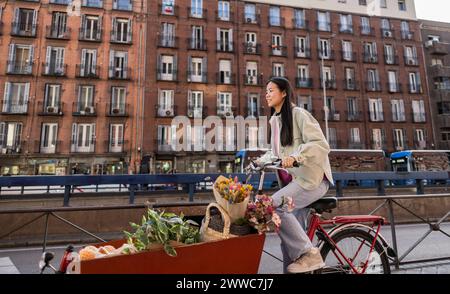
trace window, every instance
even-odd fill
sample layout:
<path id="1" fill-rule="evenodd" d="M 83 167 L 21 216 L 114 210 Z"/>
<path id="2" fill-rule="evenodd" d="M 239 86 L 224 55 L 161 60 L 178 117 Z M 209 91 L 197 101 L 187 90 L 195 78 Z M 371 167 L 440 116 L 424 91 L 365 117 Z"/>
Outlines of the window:
<path id="1" fill-rule="evenodd" d="M 247 23 L 255 23 L 257 22 L 256 13 L 256 8 L 255 4 L 251 4 L 247 3 L 245 5 L 245 10 L 244 12 L 245 16 L 244 16 L 246 24 Z"/>
<path id="2" fill-rule="evenodd" d="M 279 63 L 274 63 L 273 65 L 272 74 L 273 76 L 278 77 L 283 77 L 285 76 L 284 65 L 285 64 Z"/>
<path id="3" fill-rule="evenodd" d="M 189 91 L 188 94 L 188 115 L 189 117 L 200 118 L 203 116 L 203 92 L 201 91 Z"/>
<path id="4" fill-rule="evenodd" d="M 231 116 L 233 115 L 232 108 L 232 94 L 230 93 L 223 92 L 219 92 L 217 96 L 217 114 L 220 115 L 227 116 Z"/>
<path id="5" fill-rule="evenodd" d="M 174 79 L 174 56 L 167 55 L 164 55 L 160 56 L 160 79 L 162 80 L 173 81 Z"/>
<path id="6" fill-rule="evenodd" d="M 272 55 L 276 55 L 281 56 L 283 53 L 282 47 L 283 45 L 282 35 L 276 34 L 272 34 Z"/>
<path id="7" fill-rule="evenodd" d="M 173 126 L 167 125 L 158 125 L 158 151 L 165 151 L 165 152 L 174 150 L 172 149 L 172 144 L 176 142 L 176 127 L 174 124 Z"/>
<path id="8" fill-rule="evenodd" d="M 246 65 L 246 84 L 254 85 L 258 84 L 258 66 L 257 62 L 247 62 Z"/>
<path id="9" fill-rule="evenodd" d="M 67 13 L 61 12 L 53 12 L 52 15 L 52 24 L 51 24 L 49 36 L 53 38 L 62 38 L 66 37 L 67 29 Z"/>
<path id="10" fill-rule="evenodd" d="M 32 74 L 32 67 L 34 55 L 34 47 L 31 45 L 21 45 L 13 43 L 9 45 L 9 54 L 7 64 L 7 73 L 16 74 Z"/>
<path id="11" fill-rule="evenodd" d="M 370 118 L 372 122 L 375 122 L 384 121 L 383 108 L 382 99 L 380 98 L 376 99 L 370 98 L 369 101 L 369 108 Z"/>
<path id="12" fill-rule="evenodd" d="M 397 72 L 393 71 L 388 71 L 389 91 L 389 92 L 394 93 L 399 92 L 399 87 L 398 83 Z"/>
<path id="13" fill-rule="evenodd" d="M 77 112 L 82 115 L 89 114 L 93 114 L 95 113 L 94 104 L 94 86 L 86 85 L 83 85 L 79 86 L 79 92 L 78 99 Z"/>
<path id="14" fill-rule="evenodd" d="M 319 57 L 325 59 L 331 59 L 331 51 L 330 40 L 326 39 L 323 39 L 319 38 Z"/>
<path id="15" fill-rule="evenodd" d="M 398 0 L 398 6 L 400 11 L 406 11 L 407 9 L 406 10 L 406 5 L 405 0 Z"/>
<path id="16" fill-rule="evenodd" d="M 403 129 L 393 129 L 394 148 L 399 151 L 406 149 L 406 131 Z"/>
<path id="17" fill-rule="evenodd" d="M 229 21 L 230 19 L 230 2 L 228 1 L 218 1 L 218 17 L 220 20 Z"/>
<path id="18" fill-rule="evenodd" d="M 376 42 L 366 42 L 368 43 L 364 43 L 364 62 L 375 63 L 379 62 L 378 61 L 377 47 Z"/>
<path id="19" fill-rule="evenodd" d="M 420 78 L 420 74 L 418 73 L 409 73 L 409 92 L 412 93 L 420 93 L 422 92 Z"/>
<path id="20" fill-rule="evenodd" d="M 223 29 L 217 28 L 217 49 L 218 51 L 231 52 L 233 51 L 233 30 L 231 29 Z"/>
<path id="21" fill-rule="evenodd" d="M 71 152 L 78 152 L 83 153 L 90 152 L 94 152 L 95 148 L 95 132 L 96 124 L 91 124 L 79 123 L 81 124 L 74 123 L 72 126 Z"/>
<path id="22" fill-rule="evenodd" d="M 413 116 L 414 122 L 422 123 L 426 122 L 425 105 L 424 100 L 413 100 L 412 102 L 412 106 Z"/>
<path id="23" fill-rule="evenodd" d="M 391 100 L 392 118 L 393 121 L 396 122 L 402 122 L 406 121 L 405 114 L 404 101 L 402 100 Z"/>
<path id="24" fill-rule="evenodd" d="M 353 56 L 352 43 L 349 41 L 342 41 L 342 56 L 343 60 L 348 61 L 353 61 Z"/>
<path id="25" fill-rule="evenodd" d="M 203 82 L 203 83 L 207 81 L 206 69 L 207 65 L 207 61 L 206 57 L 201 58 L 197 57 L 190 57 L 189 55 L 188 59 L 189 67 L 188 78 L 188 82 Z"/>
<path id="26" fill-rule="evenodd" d="M 260 115 L 259 110 L 260 109 L 259 94 L 251 93 L 252 94 L 248 94 L 248 110 L 247 115 L 251 117 L 257 117 Z"/>
<path id="27" fill-rule="evenodd" d="M 257 53 L 258 51 L 257 41 L 257 37 L 256 33 L 252 32 L 246 32 L 245 39 L 246 40 L 245 47 L 245 52 L 248 53 Z"/>
<path id="28" fill-rule="evenodd" d="M 12 122 L 0 122 L 0 154 L 16 153 L 20 153 L 21 149 L 21 143 L 22 131 L 23 127 L 22 123 Z"/>
<path id="29" fill-rule="evenodd" d="M 131 20 L 126 18 L 113 18 L 112 25 L 113 26 L 112 41 L 122 43 L 130 43 L 131 41 L 132 35 Z"/>
<path id="30" fill-rule="evenodd" d="M 345 68 L 345 89 L 350 90 L 357 90 L 356 77 L 354 68 Z"/>
<path id="31" fill-rule="evenodd" d="M 162 117 L 169 116 L 174 116 L 174 91 L 172 90 L 160 90 L 159 93 L 159 99 L 158 116 Z"/>
<path id="32" fill-rule="evenodd" d="M 405 64 L 408 65 L 418 65 L 417 51 L 416 47 L 409 46 L 405 46 L 404 48 L 405 56 Z"/>
<path id="33" fill-rule="evenodd" d="M 385 141 L 385 133 L 384 129 L 372 129 L 372 149 L 377 150 L 382 150 L 385 146 L 384 147 Z"/>
<path id="34" fill-rule="evenodd" d="M 99 41 L 101 38 L 102 19 L 100 16 L 90 15 L 82 15 L 82 25 L 80 33 L 80 39 L 82 40 L 95 41 Z"/>
<path id="35" fill-rule="evenodd" d="M 107 151 L 114 153 L 119 153 L 123 152 L 124 138 L 123 139 L 124 133 L 124 125 L 122 124 L 110 124 L 109 137 L 109 150 Z"/>
<path id="36" fill-rule="evenodd" d="M 38 14 L 37 10 L 20 8 L 15 8 L 14 13 L 14 19 L 12 25 L 12 35 L 29 36 L 35 36 L 36 34 L 37 14 Z"/>
<path id="37" fill-rule="evenodd" d="M 60 100 L 61 90 L 61 85 L 59 84 L 46 84 L 45 87 L 44 108 L 44 112 L 49 113 L 59 113 L 61 104 Z"/>
<path id="38" fill-rule="evenodd" d="M 348 118 L 347 116 L 348 121 L 355 121 L 361 119 L 359 116 L 358 111 L 357 99 L 354 97 L 351 97 L 347 98 L 347 112 Z"/>
<path id="39" fill-rule="evenodd" d="M 329 12 L 319 12 L 321 11 L 317 12 L 318 26 L 318 30 L 321 31 L 331 31 L 330 14 Z"/>
<path id="40" fill-rule="evenodd" d="M 126 88 L 124 87 L 112 87 L 111 105 L 111 109 L 110 110 L 112 115 L 124 115 L 126 112 L 125 104 L 126 102 Z"/>
<path id="41" fill-rule="evenodd" d="M 353 144 L 360 144 L 361 142 L 360 133 L 360 129 L 358 128 L 350 128 L 350 143 Z"/>
<path id="42" fill-rule="evenodd" d="M 370 19 L 367 17 L 361 17 L 361 34 L 366 35 L 372 34 L 371 33 Z"/>
<path id="43" fill-rule="evenodd" d="M 299 96 L 297 100 L 297 105 L 302 108 L 309 111 L 310 113 L 312 110 L 312 100 L 311 96 Z"/>
<path id="44" fill-rule="evenodd" d="M 381 90 L 380 81 L 379 77 L 378 70 L 373 69 L 369 69 L 367 72 L 368 75 L 367 88 L 370 91 L 379 91 Z"/>
<path id="45" fill-rule="evenodd" d="M 307 65 L 298 65 L 297 68 L 297 87 L 304 88 L 308 88 L 312 87 L 312 83 L 310 79 L 309 78 L 309 66 Z"/>
<path id="46" fill-rule="evenodd" d="M 221 84 L 230 84 L 232 83 L 231 74 L 231 61 L 229 60 L 219 60 L 219 72 L 218 83 Z"/>
<path id="47" fill-rule="evenodd" d="M 192 36 L 190 46 L 191 49 L 199 50 L 203 50 L 206 49 L 205 42 L 203 38 L 203 27 L 201 26 L 192 26 Z"/>
<path id="48" fill-rule="evenodd" d="M 345 15 L 341 14 L 340 17 L 340 32 L 343 33 L 353 33 L 352 18 L 352 16 L 350 15 Z"/>
<path id="49" fill-rule="evenodd" d="M 190 16 L 193 17 L 198 18 L 202 18 L 203 16 L 203 0 L 191 0 L 191 7 Z"/>
<path id="50" fill-rule="evenodd" d="M 280 8 L 277 6 L 270 6 L 269 15 L 269 24 L 272 26 L 281 26 Z"/>
<path id="51" fill-rule="evenodd" d="M 82 1 L 82 6 L 93 7 L 102 8 L 103 6 L 103 0 L 82 0 L 83 2 Z"/>
<path id="52" fill-rule="evenodd" d="M 301 58 L 305 58 L 309 57 L 310 53 L 309 55 L 310 48 L 309 50 L 309 41 L 308 37 L 296 37 L 295 42 L 295 48 L 296 56 Z"/>
<path id="53" fill-rule="evenodd" d="M 120 79 L 127 79 L 129 74 L 128 65 L 128 52 L 110 50 L 109 78 Z"/>
<path id="54" fill-rule="evenodd" d="M 46 57 L 45 67 L 44 70 L 45 74 L 50 75 L 54 75 L 61 76 L 65 74 L 65 66 L 64 62 L 65 48 L 61 47 L 57 47 L 47 46 Z"/>
<path id="55" fill-rule="evenodd" d="M 426 145 L 426 130 L 424 129 L 415 129 L 414 132 L 414 139 L 416 148 L 420 150 L 424 150 L 427 146 Z"/>
<path id="56" fill-rule="evenodd" d="M 97 50 L 95 49 L 82 49 L 81 58 L 80 76 L 83 77 L 96 76 L 97 74 Z"/>
<path id="57" fill-rule="evenodd" d="M 49 154 L 55 153 L 56 151 L 58 124 L 56 123 L 43 123 L 42 125 L 41 132 L 41 136 L 40 153 L 44 153 Z"/>
<path id="58" fill-rule="evenodd" d="M 6 82 L 5 85 L 3 105 L 2 112 L 5 113 L 16 113 L 18 114 L 23 113 L 27 113 L 28 107 L 30 87 L 30 83 L 16 83 Z"/>
<path id="59" fill-rule="evenodd" d="M 302 9 L 295 9 L 294 15 L 295 27 L 298 28 L 306 28 L 306 22 L 305 11 Z"/>

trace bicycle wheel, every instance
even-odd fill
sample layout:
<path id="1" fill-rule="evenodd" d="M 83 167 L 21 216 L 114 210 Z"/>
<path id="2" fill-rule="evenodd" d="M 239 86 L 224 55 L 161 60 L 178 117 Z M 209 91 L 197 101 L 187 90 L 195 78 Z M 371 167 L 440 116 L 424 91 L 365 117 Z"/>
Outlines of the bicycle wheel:
<path id="1" fill-rule="evenodd" d="M 356 229 L 346 229 L 337 233 L 332 238 L 336 245 L 351 263 L 354 268 L 360 273 L 361 273 L 367 260 L 369 262 L 364 273 L 367 274 L 390 274 L 390 269 L 388 257 L 380 242 L 376 241 L 373 251 L 369 254 L 374 237 L 368 232 L 361 229 Z M 354 274 L 355 272 L 338 251 L 329 243 L 325 243 L 321 250 L 321 255 L 326 265 L 327 266 L 320 271 L 324 274 L 329 273 Z"/>

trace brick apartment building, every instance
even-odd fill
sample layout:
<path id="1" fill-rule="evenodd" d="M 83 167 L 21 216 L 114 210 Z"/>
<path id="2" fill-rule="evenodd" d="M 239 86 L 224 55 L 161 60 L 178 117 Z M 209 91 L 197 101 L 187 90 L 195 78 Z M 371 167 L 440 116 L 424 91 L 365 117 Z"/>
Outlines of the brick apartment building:
<path id="1" fill-rule="evenodd" d="M 167 1 L 149 1 L 147 41 L 145 111 L 142 130 L 145 134 L 137 145 L 142 146 L 143 172 L 184 172 L 228 172 L 232 170 L 235 152 L 233 148 L 218 152 L 206 152 L 203 146 L 204 128 L 192 128 L 190 137 L 191 151 L 173 152 L 170 146 L 176 138 L 176 128 L 170 125 L 174 116 L 183 115 L 192 119 L 216 115 L 269 116 L 265 101 L 265 83 L 270 76 L 286 76 L 295 88 L 295 103 L 311 111 L 325 129 L 323 80 L 325 76 L 326 102 L 329 109 L 329 143 L 335 149 L 382 149 L 390 152 L 407 149 L 428 149 L 434 146 L 422 43 L 419 24 L 415 15 L 414 3 L 410 0 L 356 0 L 296 1 L 292 0 L 230 1 L 183 0 Z M 247 138 L 258 138 L 257 129 L 248 129 Z M 235 130 L 224 129 L 224 139 L 232 138 Z"/>
<path id="2" fill-rule="evenodd" d="M 450 150 L 450 23 L 446 23 L 420 20 L 422 27 L 422 38 L 424 42 L 426 61 L 428 76 L 428 81 L 430 92 L 431 107 L 436 145 L 437 148 L 443 150 Z"/>
<path id="3" fill-rule="evenodd" d="M 128 172 L 128 165 L 138 153 L 135 144 L 137 102 L 143 92 L 141 68 L 140 64 L 143 53 L 138 54 L 143 47 L 142 36 L 145 29 L 145 17 L 146 1 L 116 0 L 83 0 L 72 3 L 68 0 L 30 0 L 26 1 L 4 1 L 0 2 L 1 28 L 0 56 L 4 56 L 4 62 L 0 62 L 0 94 L 2 98 L 0 106 L 0 166 L 2 174 L 70 174 L 74 173 L 109 174 Z"/>

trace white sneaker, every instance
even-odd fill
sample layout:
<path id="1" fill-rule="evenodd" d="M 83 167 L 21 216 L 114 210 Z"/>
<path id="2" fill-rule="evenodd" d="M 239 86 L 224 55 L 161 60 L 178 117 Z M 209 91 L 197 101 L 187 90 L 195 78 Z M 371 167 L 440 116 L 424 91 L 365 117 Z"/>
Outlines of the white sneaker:
<path id="1" fill-rule="evenodd" d="M 308 252 L 304 254 L 298 259 L 294 262 L 288 266 L 287 271 L 290 273 L 302 273 L 314 271 L 319 269 L 325 267 L 325 264 L 321 256 L 320 252 L 318 248 L 312 247 Z"/>

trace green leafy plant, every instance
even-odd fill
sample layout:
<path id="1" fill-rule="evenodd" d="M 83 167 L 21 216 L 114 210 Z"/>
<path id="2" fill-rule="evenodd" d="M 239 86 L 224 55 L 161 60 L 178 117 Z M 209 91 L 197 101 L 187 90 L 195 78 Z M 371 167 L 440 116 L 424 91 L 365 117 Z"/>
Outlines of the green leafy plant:
<path id="1" fill-rule="evenodd" d="M 175 241 L 187 244 L 192 244 L 200 242 L 200 235 L 198 227 L 198 224 L 191 220 L 184 220 L 184 215 L 182 214 L 179 216 L 173 213 L 160 212 L 152 209 L 148 209 L 147 214 L 142 217 L 141 224 L 130 223 L 130 224 L 135 233 L 124 232 L 128 243 L 134 245 L 138 252 L 150 249 L 151 244 L 162 244 L 166 253 L 171 256 L 176 256 L 177 254 L 170 241 Z"/>

